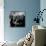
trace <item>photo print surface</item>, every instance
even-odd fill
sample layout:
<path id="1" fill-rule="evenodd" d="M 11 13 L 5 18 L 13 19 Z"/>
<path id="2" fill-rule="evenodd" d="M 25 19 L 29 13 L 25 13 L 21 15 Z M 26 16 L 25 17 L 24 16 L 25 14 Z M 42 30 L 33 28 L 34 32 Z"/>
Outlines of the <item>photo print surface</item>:
<path id="1" fill-rule="evenodd" d="M 11 11 L 9 15 L 10 23 L 9 21 L 10 27 L 25 27 L 25 13 L 20 11 Z"/>

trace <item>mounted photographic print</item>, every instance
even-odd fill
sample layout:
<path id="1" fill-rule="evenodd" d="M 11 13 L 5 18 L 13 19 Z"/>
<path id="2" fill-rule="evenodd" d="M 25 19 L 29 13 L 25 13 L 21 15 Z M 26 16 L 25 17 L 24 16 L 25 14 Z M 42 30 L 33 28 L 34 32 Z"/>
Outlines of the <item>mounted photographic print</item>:
<path id="1" fill-rule="evenodd" d="M 9 16 L 10 20 L 9 25 L 10 23 L 10 27 L 25 27 L 25 13 L 20 11 L 11 11 Z"/>

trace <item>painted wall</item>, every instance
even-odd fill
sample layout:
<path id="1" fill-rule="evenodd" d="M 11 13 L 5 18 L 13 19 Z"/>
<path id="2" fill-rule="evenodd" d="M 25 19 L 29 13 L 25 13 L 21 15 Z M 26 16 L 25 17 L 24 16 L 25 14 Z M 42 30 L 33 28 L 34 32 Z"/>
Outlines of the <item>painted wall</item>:
<path id="1" fill-rule="evenodd" d="M 34 17 L 38 16 L 36 15 L 36 11 L 37 13 L 40 9 L 40 0 L 4 0 L 4 34 L 5 38 L 4 36 L 5 40 L 10 41 L 17 41 L 21 38 L 25 36 L 30 30 L 31 32 L 32 26 L 32 24 L 36 24 L 33 22 Z M 11 10 L 13 10 L 24 11 L 25 12 L 26 10 L 26 16 L 25 14 L 26 18 L 26 22 L 25 20 L 26 23 L 26 26 L 22 28 L 23 27 L 20 28 L 19 26 L 18 28 L 16 27 L 13 28 L 9 27 L 9 14 Z"/>

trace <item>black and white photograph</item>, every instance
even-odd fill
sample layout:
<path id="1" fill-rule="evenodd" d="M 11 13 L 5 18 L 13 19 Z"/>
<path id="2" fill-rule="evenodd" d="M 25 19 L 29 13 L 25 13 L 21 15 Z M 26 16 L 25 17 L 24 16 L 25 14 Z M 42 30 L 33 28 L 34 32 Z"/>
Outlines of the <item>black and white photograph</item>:
<path id="1" fill-rule="evenodd" d="M 9 16 L 10 20 L 10 21 L 9 24 L 10 22 L 10 27 L 25 27 L 25 13 L 20 11 L 11 11 Z"/>

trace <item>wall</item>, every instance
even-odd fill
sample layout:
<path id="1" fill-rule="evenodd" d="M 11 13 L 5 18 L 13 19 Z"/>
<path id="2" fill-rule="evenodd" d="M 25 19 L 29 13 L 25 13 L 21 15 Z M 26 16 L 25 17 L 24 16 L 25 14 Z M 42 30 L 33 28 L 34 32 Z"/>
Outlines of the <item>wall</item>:
<path id="1" fill-rule="evenodd" d="M 0 3 L 0 42 L 4 41 L 4 10 L 3 6 L 4 6 L 3 4 L 3 0 L 1 0 Z"/>
<path id="2" fill-rule="evenodd" d="M 25 36 L 30 30 L 31 32 L 32 24 L 34 24 L 33 20 L 34 18 L 34 17 L 38 16 L 36 15 L 36 11 L 37 13 L 40 9 L 40 0 L 4 0 L 4 36 L 5 40 L 10 41 L 17 41 L 21 38 Z M 16 27 L 13 28 L 9 27 L 9 12 L 12 10 L 25 11 L 26 11 L 26 16 L 25 14 L 26 18 L 26 22 L 25 20 L 26 24 L 26 26 L 22 28 L 23 27 L 20 28 L 19 26 L 18 28 Z"/>
<path id="3" fill-rule="evenodd" d="M 40 7 L 41 11 L 44 9 L 46 9 L 46 0 L 41 0 L 40 3 Z M 44 20 L 43 19 L 43 23 L 41 20 L 40 25 L 46 26 L 46 19 L 45 21 L 46 17 L 46 11 L 44 11 L 42 16 Z"/>

